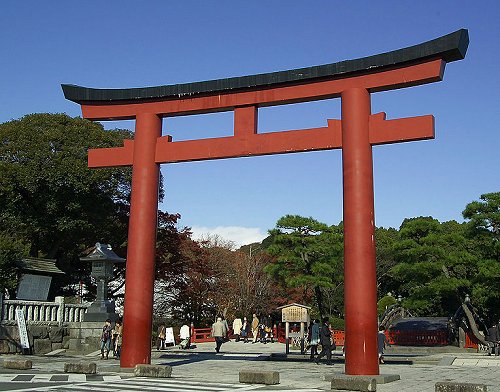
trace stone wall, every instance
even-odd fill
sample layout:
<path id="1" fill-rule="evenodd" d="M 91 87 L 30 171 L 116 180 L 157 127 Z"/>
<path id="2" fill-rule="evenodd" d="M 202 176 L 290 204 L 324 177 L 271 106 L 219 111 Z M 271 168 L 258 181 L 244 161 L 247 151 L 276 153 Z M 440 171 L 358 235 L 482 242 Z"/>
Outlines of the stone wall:
<path id="1" fill-rule="evenodd" d="M 32 354 L 45 354 L 58 349 L 69 348 L 69 331 L 67 326 L 60 326 L 58 323 L 48 324 L 27 323 L 27 327 L 28 337 L 30 345 L 30 350 Z M 0 354 L 6 354 L 21 353 L 22 351 L 20 344 L 19 331 L 16 323 L 8 322 L 2 322 L 0 325 Z"/>
<path id="2" fill-rule="evenodd" d="M 86 323 L 82 321 L 89 305 L 66 303 L 65 297 L 56 297 L 54 302 L 14 300 L 5 300 L 0 292 L 0 354 L 6 354 L 21 353 L 22 351 L 16 317 L 17 310 L 21 309 L 24 314 L 30 346 L 30 354 L 45 354 L 58 349 L 72 349 L 78 353 L 92 352 L 99 349 L 99 342 L 103 323 Z"/>
<path id="3" fill-rule="evenodd" d="M 33 323 L 27 323 L 27 329 L 30 346 L 30 354 L 42 355 L 58 349 L 62 349 L 79 354 L 87 354 L 100 349 L 100 339 L 103 323 L 101 322 L 77 322 L 73 323 L 66 323 L 61 326 L 56 323 L 49 324 Z M 19 332 L 17 324 L 13 322 L 2 322 L 0 325 L 0 354 L 8 354 L 21 353 L 22 351 L 20 344 Z"/>
<path id="4" fill-rule="evenodd" d="M 76 322 L 74 323 L 68 323 L 67 328 L 69 335 L 69 342 L 68 351 L 83 354 L 88 354 L 100 349 L 100 338 L 102 332 L 103 322 Z"/>

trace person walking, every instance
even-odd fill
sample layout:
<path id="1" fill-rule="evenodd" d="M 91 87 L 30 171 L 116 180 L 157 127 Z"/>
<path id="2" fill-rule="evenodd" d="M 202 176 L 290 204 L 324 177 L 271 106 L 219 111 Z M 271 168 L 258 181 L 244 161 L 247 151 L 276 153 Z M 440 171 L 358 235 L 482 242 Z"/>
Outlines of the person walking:
<path id="1" fill-rule="evenodd" d="M 115 322 L 115 327 L 114 331 L 115 337 L 114 350 L 116 359 L 120 359 L 123 335 L 123 324 L 121 320 L 120 319 Z"/>
<path id="2" fill-rule="evenodd" d="M 486 338 L 487 344 L 488 342 L 488 355 L 490 356 L 493 354 L 497 356 L 499 355 L 500 334 L 498 330 L 497 325 L 492 325 L 487 331 Z"/>
<path id="3" fill-rule="evenodd" d="M 189 327 L 187 324 L 183 324 L 180 329 L 180 332 L 179 336 L 181 341 L 179 346 L 183 349 L 188 349 L 190 346 L 190 342 L 191 336 L 190 338 L 191 332 Z"/>
<path id="4" fill-rule="evenodd" d="M 320 322 L 318 319 L 314 319 L 310 331 L 310 337 L 309 348 L 311 349 L 310 358 L 310 359 L 314 359 L 317 354 L 318 356 L 317 348 L 320 342 Z"/>
<path id="5" fill-rule="evenodd" d="M 263 340 L 264 343 L 267 343 L 267 341 L 273 342 L 273 320 L 271 315 L 269 315 L 264 319 L 263 326 L 264 324 L 264 328 L 263 335 L 264 335 Z"/>
<path id="6" fill-rule="evenodd" d="M 246 317 L 244 317 L 241 329 L 241 337 L 243 337 L 243 342 L 246 343 L 248 342 L 248 338 L 250 326 Z"/>
<path id="7" fill-rule="evenodd" d="M 322 346 L 321 352 L 314 362 L 318 365 L 321 358 L 326 355 L 327 359 L 327 366 L 332 364 L 331 360 L 332 354 L 332 348 L 334 348 L 332 345 L 331 333 L 329 323 L 329 317 L 323 318 L 323 322 L 319 332 L 320 342 Z"/>
<path id="8" fill-rule="evenodd" d="M 242 328 L 242 322 L 241 318 L 237 317 L 239 318 L 235 318 L 232 325 L 233 331 L 233 333 L 236 337 L 235 341 L 238 342 L 240 341 L 240 337 Z"/>
<path id="9" fill-rule="evenodd" d="M 165 324 L 161 323 L 158 328 L 157 341 L 157 350 L 160 350 L 165 349 L 166 329 Z"/>
<path id="10" fill-rule="evenodd" d="M 252 330 L 253 338 L 252 344 L 257 342 L 258 335 L 259 329 L 259 319 L 258 319 L 256 314 L 254 312 L 251 326 Z"/>
<path id="11" fill-rule="evenodd" d="M 120 319 L 118 319 L 115 321 L 115 325 L 112 331 L 112 338 L 111 345 L 113 353 L 113 356 L 116 357 L 116 340 L 118 335 L 118 331 L 121 323 Z"/>
<path id="12" fill-rule="evenodd" d="M 378 339 L 378 349 L 379 363 L 381 364 L 385 364 L 383 355 L 387 344 L 387 338 L 385 334 L 385 331 L 383 326 L 379 326 Z"/>
<path id="13" fill-rule="evenodd" d="M 218 317 L 216 322 L 212 325 L 212 335 L 215 339 L 216 345 L 215 349 L 218 354 L 227 334 L 227 329 L 221 317 Z"/>
<path id="14" fill-rule="evenodd" d="M 102 328 L 101 339 L 100 338 L 101 346 L 100 344 L 101 355 L 101 359 L 108 359 L 109 352 L 111 348 L 112 332 L 111 320 L 109 319 L 108 318 Z"/>
<path id="15" fill-rule="evenodd" d="M 222 323 L 224 324 L 226 331 L 226 335 L 223 340 L 223 342 L 228 342 L 230 341 L 229 332 L 229 327 L 227 319 L 225 317 L 225 313 L 224 311 L 224 316 L 222 318 Z"/>
<path id="16" fill-rule="evenodd" d="M 497 343 L 497 354 L 495 355 L 499 355 L 499 353 L 500 347 L 499 349 L 500 343 L 500 321 L 499 319 L 497 326 L 497 334 L 498 338 Z"/>

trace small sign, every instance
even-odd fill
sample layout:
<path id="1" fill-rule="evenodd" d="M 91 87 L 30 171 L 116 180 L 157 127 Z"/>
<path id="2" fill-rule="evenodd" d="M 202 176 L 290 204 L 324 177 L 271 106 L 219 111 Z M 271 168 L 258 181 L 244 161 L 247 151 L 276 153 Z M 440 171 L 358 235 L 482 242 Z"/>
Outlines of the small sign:
<path id="1" fill-rule="evenodd" d="M 15 314 L 16 312 L 16 318 L 18 326 L 20 339 L 20 344 L 23 350 L 25 350 L 23 349 L 29 350 L 30 346 L 29 347 L 29 342 L 24 313 L 23 309 L 16 309 Z"/>
<path id="2" fill-rule="evenodd" d="M 165 330 L 165 343 L 171 343 L 175 345 L 175 340 L 174 336 L 173 329 L 172 327 L 167 327 Z"/>
<path id="3" fill-rule="evenodd" d="M 20 281 L 17 291 L 16 299 L 25 300 L 29 300 L 46 301 L 47 299 L 52 277 L 48 276 L 28 274 L 23 274 Z"/>
<path id="4" fill-rule="evenodd" d="M 290 306 L 284 307 L 282 309 L 282 322 L 308 322 L 308 308 L 294 305 Z"/>

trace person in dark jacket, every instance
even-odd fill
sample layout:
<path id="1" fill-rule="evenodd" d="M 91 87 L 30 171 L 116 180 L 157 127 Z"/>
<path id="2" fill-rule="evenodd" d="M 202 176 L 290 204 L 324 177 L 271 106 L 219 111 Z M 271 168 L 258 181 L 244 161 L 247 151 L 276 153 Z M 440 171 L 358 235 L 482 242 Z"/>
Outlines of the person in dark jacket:
<path id="1" fill-rule="evenodd" d="M 101 359 L 108 359 L 109 352 L 111 348 L 112 332 L 111 320 L 109 319 L 108 318 L 102 328 L 101 339 L 100 338 L 101 348 L 100 346 L 101 352 Z"/>
<path id="2" fill-rule="evenodd" d="M 314 319 L 312 324 L 310 325 L 308 337 L 309 337 L 309 342 L 307 347 L 306 352 L 309 347 L 311 349 L 310 358 L 310 359 L 314 360 L 316 355 L 318 355 L 317 348 L 317 347 L 320 342 L 320 322 L 318 319 Z"/>
<path id="3" fill-rule="evenodd" d="M 329 322 L 328 316 L 323 319 L 322 325 L 320 329 L 320 344 L 322 345 L 322 349 L 318 357 L 316 358 L 315 363 L 318 364 L 321 358 L 326 355 L 327 359 L 327 364 L 330 365 L 332 364 L 331 360 L 332 354 L 332 350 L 334 347 L 332 344 L 332 340 Z"/>
<path id="4" fill-rule="evenodd" d="M 264 319 L 263 326 L 263 342 L 266 343 L 268 339 L 272 344 L 273 340 L 273 322 L 272 317 L 273 316 L 269 315 Z"/>
<path id="5" fill-rule="evenodd" d="M 379 330 L 377 338 L 378 348 L 379 363 L 384 365 L 384 351 L 388 342 L 386 337 L 384 328 L 383 326 L 379 326 Z"/>
<path id="6" fill-rule="evenodd" d="M 499 330 L 497 325 L 494 325 L 488 329 L 487 333 L 486 340 L 488 343 L 488 355 L 492 355 L 493 354 L 497 356 L 499 355 L 500 341 L 500 335 Z"/>
<path id="7" fill-rule="evenodd" d="M 245 343 L 249 342 L 248 337 L 250 333 L 250 325 L 246 317 L 244 317 L 241 329 L 241 336 L 243 339 L 244 343 Z"/>

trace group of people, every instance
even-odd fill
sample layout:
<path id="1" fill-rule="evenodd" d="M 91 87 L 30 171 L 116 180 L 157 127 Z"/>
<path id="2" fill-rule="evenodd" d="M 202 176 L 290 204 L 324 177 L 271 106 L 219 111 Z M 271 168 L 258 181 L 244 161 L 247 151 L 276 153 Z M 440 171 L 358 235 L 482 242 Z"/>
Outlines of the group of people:
<path id="1" fill-rule="evenodd" d="M 328 316 L 321 321 L 316 319 L 310 324 L 308 334 L 308 344 L 305 351 L 310 350 L 310 357 L 317 365 L 321 359 L 326 356 L 327 364 L 331 364 L 332 352 L 336 347 L 332 336 Z M 261 320 L 253 313 L 252 322 L 247 321 L 247 317 L 234 319 L 232 327 L 236 342 L 242 341 L 247 344 L 251 335 L 252 343 L 260 342 L 265 343 L 274 341 L 273 328 L 273 321 L 270 315 Z M 100 343 L 101 359 L 108 359 L 111 349 L 116 360 L 120 358 L 123 336 L 123 324 L 121 319 L 116 320 L 113 328 L 111 320 L 107 319 L 102 328 Z M 223 343 L 228 340 L 229 327 L 226 320 L 219 316 L 212 326 L 211 334 L 215 339 L 216 345 L 215 349 L 218 354 Z M 488 343 L 488 355 L 500 355 L 500 322 L 488 328 L 486 339 Z M 188 324 L 183 324 L 179 334 L 181 348 L 186 349 L 190 347 L 191 341 L 191 332 Z M 381 327 L 378 334 L 378 343 L 379 362 L 384 363 L 384 351 L 387 344 L 387 339 L 383 328 Z M 165 349 L 166 331 L 165 323 L 159 325 L 157 337 L 157 350 Z M 318 345 L 321 345 L 321 351 L 318 355 Z"/>
<path id="2" fill-rule="evenodd" d="M 179 341 L 180 339 L 179 347 L 183 349 L 188 349 L 191 345 L 191 331 L 189 325 L 183 324 L 180 329 L 179 334 Z M 156 342 L 157 350 L 162 350 L 166 348 L 166 333 L 167 329 L 165 324 L 161 323 L 158 328 L 157 338 Z"/>
<path id="3" fill-rule="evenodd" d="M 102 331 L 101 335 L 100 342 L 101 359 L 108 359 L 110 350 L 111 351 L 112 349 L 114 358 L 120 359 L 123 335 L 123 324 L 121 319 L 116 320 L 114 327 L 111 324 L 111 320 L 107 319 L 102 327 Z"/>
<path id="4" fill-rule="evenodd" d="M 496 356 L 500 355 L 500 320 L 498 324 L 493 324 L 487 331 L 486 340 L 488 343 L 488 355 L 491 356 L 492 354 Z"/>
<path id="5" fill-rule="evenodd" d="M 259 320 L 255 312 L 252 316 L 252 321 L 248 322 L 247 318 L 243 316 L 243 321 L 239 318 L 235 318 L 233 322 L 233 333 L 236 337 L 236 341 L 239 342 L 242 338 L 244 343 L 249 342 L 250 333 L 252 336 L 252 343 L 262 342 L 260 343 L 274 342 L 273 327 L 273 318 L 269 315 Z"/>
<path id="6" fill-rule="evenodd" d="M 305 350 L 311 349 L 310 357 L 317 365 L 325 355 L 327 359 L 327 364 L 331 364 L 332 352 L 336 347 L 330 330 L 329 317 L 323 318 L 321 324 L 319 319 L 314 319 L 310 326 L 308 336 L 308 345 Z M 318 355 L 318 345 L 321 345 L 321 351 Z"/>
<path id="7" fill-rule="evenodd" d="M 236 342 L 242 341 L 246 343 L 250 341 L 250 334 L 252 343 L 260 342 L 265 343 L 274 341 L 273 328 L 273 321 L 270 315 L 259 320 L 257 314 L 253 314 L 252 321 L 248 322 L 247 317 L 234 319 L 232 327 Z M 310 358 L 318 364 L 321 359 L 326 356 L 327 364 L 331 364 L 332 352 L 336 347 L 332 336 L 328 316 L 321 321 L 316 319 L 310 324 L 308 334 L 308 344 L 306 350 L 310 350 Z M 116 320 L 113 328 L 111 320 L 107 319 L 103 325 L 100 342 L 101 359 L 108 359 L 111 349 L 116 360 L 120 358 L 123 337 L 123 324 L 121 319 Z M 223 343 L 229 339 L 229 328 L 226 320 L 219 316 L 212 326 L 211 336 L 215 338 L 216 345 L 215 350 L 218 354 Z M 499 355 L 500 347 L 500 323 L 488 329 L 487 339 L 490 344 L 489 354 Z M 183 349 L 189 348 L 191 344 L 191 332 L 188 324 L 183 324 L 179 333 L 180 342 L 179 346 Z M 165 349 L 166 331 L 165 324 L 159 324 L 157 338 L 157 350 Z M 387 340 L 382 327 L 378 335 L 379 362 L 384 364 L 383 355 Z M 321 352 L 318 353 L 318 345 L 321 345 Z"/>
<path id="8" fill-rule="evenodd" d="M 256 343 L 258 341 L 265 344 L 269 341 L 274 342 L 273 327 L 273 321 L 271 316 L 263 317 L 261 321 L 255 312 L 252 317 L 252 321 L 250 323 L 245 316 L 243 319 L 239 318 L 235 318 L 232 325 L 233 329 L 233 333 L 237 342 L 241 340 L 245 343 L 249 342 L 250 335 L 252 335 L 252 343 Z"/>
<path id="9" fill-rule="evenodd" d="M 328 365 L 332 364 L 331 357 L 332 359 L 332 350 L 336 350 L 336 346 L 332 336 L 328 317 L 324 317 L 321 323 L 317 318 L 310 324 L 308 336 L 308 345 L 305 350 L 310 350 L 310 359 L 315 361 L 316 365 L 326 355 Z M 384 358 L 383 356 L 385 348 L 387 344 L 387 339 L 383 327 L 380 327 L 378 333 L 377 340 L 379 363 L 384 363 Z M 322 351 L 318 354 L 318 345 L 321 345 Z"/>
<path id="10" fill-rule="evenodd" d="M 242 319 L 238 317 L 233 320 L 232 327 L 233 333 L 236 342 L 242 341 L 245 343 L 249 342 L 251 337 L 252 343 L 260 342 L 265 344 L 268 342 L 274 342 L 273 327 L 273 321 L 270 315 L 260 320 L 254 312 L 251 322 L 245 317 Z M 211 336 L 215 338 L 216 344 L 215 350 L 218 354 L 223 343 L 229 339 L 229 327 L 227 321 L 223 317 L 219 316 L 214 324 L 212 325 Z"/>

